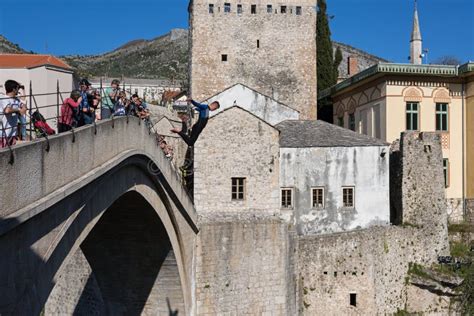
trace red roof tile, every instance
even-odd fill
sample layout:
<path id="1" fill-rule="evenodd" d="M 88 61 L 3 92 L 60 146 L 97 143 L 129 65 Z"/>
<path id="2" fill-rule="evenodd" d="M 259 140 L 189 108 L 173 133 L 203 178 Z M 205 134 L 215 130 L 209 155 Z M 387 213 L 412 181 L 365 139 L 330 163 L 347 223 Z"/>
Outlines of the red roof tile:
<path id="1" fill-rule="evenodd" d="M 50 55 L 23 54 L 22 54 L 0 54 L 0 68 L 33 68 L 45 65 L 48 65 L 65 69 L 71 69 L 71 67 L 57 57 Z"/>

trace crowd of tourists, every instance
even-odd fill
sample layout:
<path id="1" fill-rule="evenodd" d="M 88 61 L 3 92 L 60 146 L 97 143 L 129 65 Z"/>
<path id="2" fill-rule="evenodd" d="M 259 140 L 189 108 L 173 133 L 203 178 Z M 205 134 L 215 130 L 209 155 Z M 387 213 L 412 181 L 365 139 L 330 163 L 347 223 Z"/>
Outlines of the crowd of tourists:
<path id="1" fill-rule="evenodd" d="M 59 116 L 57 120 L 58 133 L 62 133 L 88 124 L 92 124 L 96 121 L 108 118 L 127 115 L 139 117 L 151 128 L 149 107 L 137 94 L 131 94 L 120 88 L 120 80 L 113 80 L 110 86 L 102 90 L 92 88 L 90 83 L 86 78 L 79 81 L 79 89 L 71 92 L 69 97 L 65 99 L 61 106 Z M 27 122 L 28 104 L 25 94 L 25 87 L 14 80 L 7 80 L 4 85 L 5 95 L 0 94 L 0 116 L 1 120 L 0 133 L 0 148 L 16 145 L 18 141 L 27 141 Z M 37 138 L 55 134 L 55 130 L 50 127 L 45 119 L 38 109 L 34 110 L 30 118 Z M 173 155 L 172 148 L 168 145 L 163 137 L 158 135 L 158 144 L 163 150 L 167 157 L 171 159 Z"/>

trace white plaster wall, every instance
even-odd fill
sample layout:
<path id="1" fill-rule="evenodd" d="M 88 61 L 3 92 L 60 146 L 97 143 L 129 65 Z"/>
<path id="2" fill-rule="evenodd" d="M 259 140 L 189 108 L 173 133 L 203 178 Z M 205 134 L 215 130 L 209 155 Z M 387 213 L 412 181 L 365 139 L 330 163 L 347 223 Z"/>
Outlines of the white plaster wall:
<path id="1" fill-rule="evenodd" d="M 288 106 L 278 102 L 270 97 L 259 93 L 241 84 L 238 84 L 208 99 L 207 102 L 219 101 L 221 106 L 219 110 L 211 113 L 212 116 L 234 105 L 234 103 L 252 113 L 263 120 L 273 125 L 275 125 L 285 120 L 292 119 L 299 119 L 299 113 L 297 110 L 293 109 Z"/>
<path id="2" fill-rule="evenodd" d="M 390 219 L 389 198 L 389 167 L 388 146 L 379 147 L 335 147 L 313 148 L 280 148 L 280 187 L 292 187 L 294 191 L 294 206 L 293 211 L 299 234 L 314 234 L 340 232 L 382 224 L 388 224 Z M 325 187 L 325 204 L 324 209 L 313 209 L 311 203 L 311 187 Z M 355 186 L 355 208 L 351 209 L 342 207 L 342 190 L 343 186 Z M 387 154 L 382 159 L 381 154 L 384 150 Z"/>

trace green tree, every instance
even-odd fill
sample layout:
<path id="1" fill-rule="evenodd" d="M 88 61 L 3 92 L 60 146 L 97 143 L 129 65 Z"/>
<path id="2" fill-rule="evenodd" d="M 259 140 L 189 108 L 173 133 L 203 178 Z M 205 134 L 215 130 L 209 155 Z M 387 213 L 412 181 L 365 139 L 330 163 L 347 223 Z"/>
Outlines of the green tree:
<path id="1" fill-rule="evenodd" d="M 317 87 L 318 93 L 323 90 L 337 83 L 338 72 L 337 69 L 342 59 L 342 54 L 340 50 L 336 53 L 336 60 L 334 56 L 331 38 L 330 39 L 331 34 L 328 21 L 326 0 L 318 0 L 317 27 L 316 33 L 317 53 Z"/>

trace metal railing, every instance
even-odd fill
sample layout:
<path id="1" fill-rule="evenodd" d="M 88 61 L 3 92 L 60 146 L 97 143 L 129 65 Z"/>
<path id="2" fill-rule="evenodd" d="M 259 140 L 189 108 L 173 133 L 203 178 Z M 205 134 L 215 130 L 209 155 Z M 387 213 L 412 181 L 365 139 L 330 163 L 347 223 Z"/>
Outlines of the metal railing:
<path id="1" fill-rule="evenodd" d="M 17 137 L 24 141 L 31 141 L 37 138 L 45 138 L 46 142 L 46 151 L 50 151 L 50 146 L 48 134 L 44 129 L 38 132 L 38 128 L 34 126 L 33 117 L 35 112 L 41 113 L 46 123 L 50 122 L 55 122 L 55 133 L 59 133 L 58 127 L 61 115 L 61 107 L 64 103 L 65 99 L 63 95 L 69 96 L 72 91 L 60 91 L 59 81 L 57 81 L 55 92 L 34 94 L 32 83 L 29 83 L 29 93 L 21 96 L 21 99 L 28 100 L 26 114 L 22 115 L 25 119 L 22 123 L 18 117 L 18 124 L 15 126 L 6 127 L 4 123 L 6 114 L 4 113 L 4 109 L 0 108 L 0 130 L 2 145 L 0 149 L 8 147 L 10 154 L 10 158 L 9 163 L 14 165 L 15 159 L 12 147 L 16 142 Z M 164 136 L 160 135 L 152 123 L 149 117 L 147 117 L 138 121 L 140 125 L 144 123 L 148 130 L 148 135 L 154 135 L 157 146 L 164 140 Z M 104 106 L 103 101 L 103 97 L 108 97 L 106 94 L 106 89 L 112 86 L 104 86 L 101 80 L 99 88 L 92 89 L 98 91 L 102 99 L 94 110 L 102 112 Z M 39 105 L 37 98 L 47 97 L 56 96 L 54 103 L 45 102 L 46 104 Z M 181 172 L 174 164 L 170 162 L 173 171 L 181 181 L 183 181 Z M 19 99 L 20 97 L 0 96 L 0 102 L 6 99 Z M 72 142 L 75 142 L 75 128 L 73 127 L 68 132 L 73 134 Z M 91 124 L 94 128 L 94 134 L 97 134 L 96 118 Z M 126 116 L 127 124 L 131 115 L 130 111 L 126 111 L 126 115 L 119 116 Z M 112 128 L 114 128 L 114 113 L 110 117 L 112 124 Z M 52 115 L 43 115 L 45 112 L 52 113 Z M 20 116 L 19 112 L 12 115 Z M 22 133 L 26 130 L 27 137 Z M 125 91 L 125 84 L 123 84 L 123 91 Z M 55 108 L 57 111 L 50 111 Z"/>

